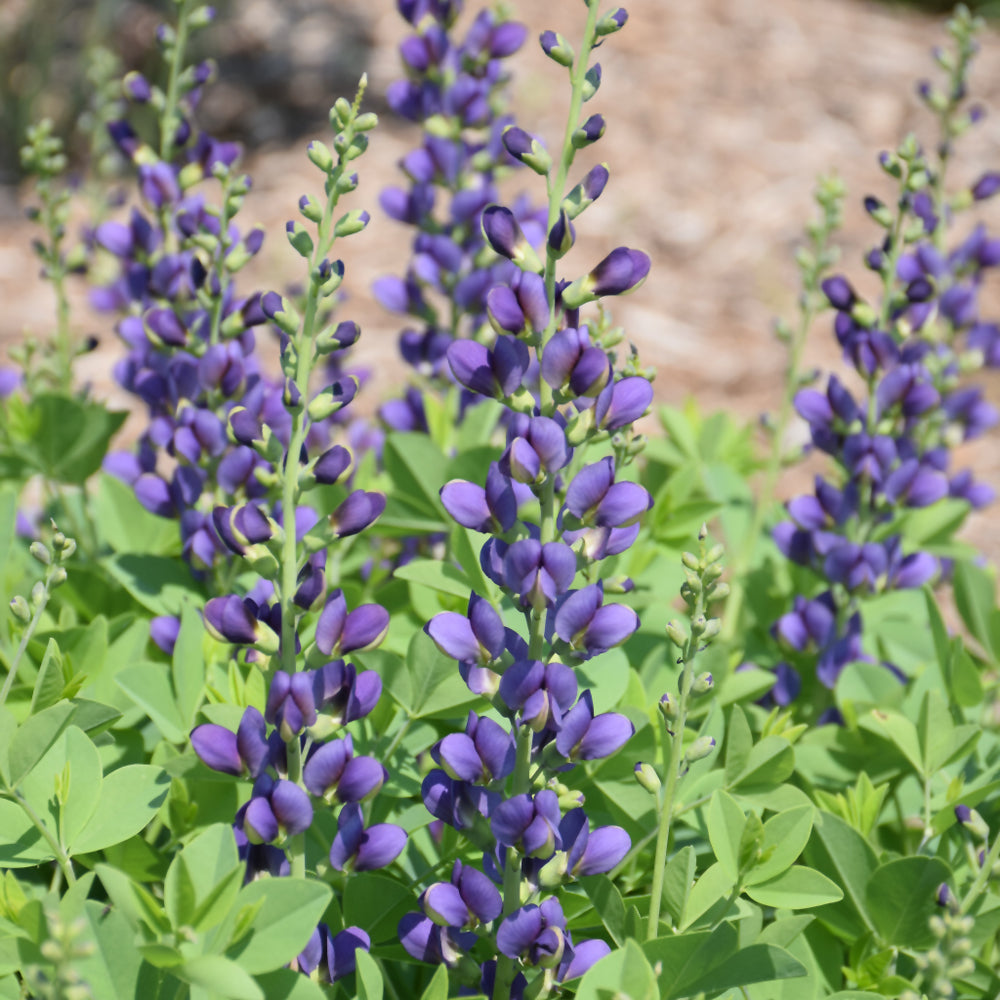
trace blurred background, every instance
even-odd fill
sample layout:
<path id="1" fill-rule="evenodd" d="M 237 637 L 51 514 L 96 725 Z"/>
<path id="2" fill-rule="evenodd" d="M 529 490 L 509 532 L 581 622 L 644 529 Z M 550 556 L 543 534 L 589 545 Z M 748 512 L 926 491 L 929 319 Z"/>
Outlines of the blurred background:
<path id="1" fill-rule="evenodd" d="M 843 266 L 861 289 L 872 290 L 859 259 L 879 235 L 859 205 L 864 194 L 888 194 L 876 157 L 911 131 L 933 143 L 935 126 L 914 95 L 916 82 L 937 72 L 929 49 L 946 42 L 944 4 L 829 0 L 630 0 L 628 27 L 599 50 L 604 82 L 591 107 L 608 119 L 608 131 L 578 172 L 600 159 L 611 169 L 611 183 L 599 202 L 580 220 L 578 244 L 565 261 L 565 273 L 583 273 L 616 245 L 644 248 L 654 260 L 650 278 L 635 294 L 614 303 L 614 316 L 657 372 L 657 399 L 676 405 L 695 395 L 703 410 L 726 406 L 750 421 L 778 403 L 785 355 L 772 334 L 775 316 L 794 317 L 797 281 L 793 255 L 812 207 L 811 192 L 818 174 L 835 169 L 848 186 Z M 385 88 L 399 73 L 397 49 L 407 27 L 389 0 L 221 0 L 216 24 L 197 37 L 196 55 L 216 58 L 220 76 L 203 101 L 201 125 L 214 134 L 243 141 L 254 188 L 240 216 L 243 227 L 260 222 L 270 234 L 242 288 L 279 288 L 298 277 L 298 260 L 281 234 L 301 194 L 314 188 L 318 176 L 303 154 L 309 139 L 326 134 L 326 111 L 336 96 L 353 93 L 362 70 L 369 73 L 367 105 L 383 118 L 360 168 L 362 183 L 352 206 L 371 209 L 373 224 L 346 247 L 348 301 L 343 312 L 363 325 L 361 358 L 377 365 L 381 394 L 402 370 L 391 365 L 400 323 L 374 303 L 369 286 L 379 274 L 403 272 L 412 233 L 379 213 L 377 191 L 401 178 L 396 163 L 419 140 L 416 127 L 395 118 L 384 103 Z M 52 299 L 29 248 L 34 229 L 23 215 L 32 193 L 19 174 L 17 150 L 28 123 L 47 114 L 77 157 L 94 90 L 109 87 L 124 68 L 158 74 L 154 32 L 170 4 L 121 0 L 0 0 L 0 363 L 7 344 L 49 329 Z M 586 14 L 580 0 L 510 0 L 508 10 L 531 27 L 531 40 L 512 60 L 515 111 L 519 124 L 555 144 L 561 134 L 567 100 L 564 73 L 543 57 L 533 39 L 550 26 L 574 40 Z M 991 112 L 961 145 L 954 178 L 971 182 L 987 169 L 1000 169 L 1000 39 L 990 26 L 972 75 L 972 94 Z M 83 284 L 74 292 L 74 324 L 81 336 L 97 335 L 100 347 L 80 362 L 98 397 L 126 406 L 109 379 L 119 346 L 107 319 L 87 311 Z M 840 363 L 829 322 L 816 326 L 807 352 L 811 363 L 836 368 Z M 1000 459 L 994 438 L 972 457 L 1000 487 Z M 525 170 L 516 182 L 540 201 L 542 184 Z M 989 205 L 987 220 L 996 229 L 1000 207 Z M 975 5 L 986 14 L 1000 6 L 993 0 Z"/>

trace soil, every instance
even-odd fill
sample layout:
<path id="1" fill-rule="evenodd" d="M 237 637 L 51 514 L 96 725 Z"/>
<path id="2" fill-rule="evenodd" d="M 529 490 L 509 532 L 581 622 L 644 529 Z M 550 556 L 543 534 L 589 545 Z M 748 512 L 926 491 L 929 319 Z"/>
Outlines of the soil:
<path id="1" fill-rule="evenodd" d="M 915 81 L 935 74 L 930 48 L 946 41 L 943 18 L 922 16 L 911 9 L 849 0 L 630 0 L 628 26 L 602 48 L 603 84 L 591 105 L 608 119 L 608 132 L 579 171 L 600 159 L 609 165 L 612 180 L 601 199 L 580 219 L 578 244 L 565 260 L 565 274 L 583 273 L 612 248 L 622 244 L 645 249 L 653 260 L 650 278 L 636 293 L 613 303 L 613 313 L 646 362 L 657 367 L 657 401 L 676 405 L 693 395 L 703 410 L 725 407 L 750 421 L 779 403 L 785 358 L 772 332 L 775 316 L 794 317 L 798 281 L 793 256 L 812 206 L 815 177 L 834 168 L 850 191 L 842 238 L 845 268 L 859 287 L 868 288 L 860 259 L 879 234 L 859 205 L 865 193 L 890 194 L 876 157 L 912 130 L 933 142 L 935 126 L 914 95 Z M 344 245 L 350 301 L 344 311 L 363 325 L 360 356 L 377 370 L 379 392 L 402 376 L 393 359 L 398 323 L 374 302 L 368 289 L 376 276 L 403 271 L 411 232 L 377 212 L 376 192 L 401 178 L 395 163 L 416 142 L 416 129 L 386 113 L 360 166 L 362 181 L 356 203 L 376 210 L 367 232 Z M 280 287 L 297 278 L 297 259 L 280 235 L 301 194 L 316 188 L 317 174 L 303 155 L 309 134 L 289 144 L 280 140 L 281 129 L 237 89 L 221 88 L 230 112 L 255 117 L 254 132 L 265 140 L 246 162 L 255 187 L 239 219 L 263 224 L 271 235 L 247 277 L 248 287 Z M 44 335 L 52 314 L 51 295 L 28 248 L 33 232 L 19 212 L 30 192 L 0 192 L 0 349 L 25 336 Z M 398 71 L 396 48 L 405 27 L 389 0 L 338 0 L 337 15 L 352 25 L 345 66 L 355 69 L 358 48 L 365 46 L 374 105 Z M 564 76 L 531 42 L 511 60 L 518 121 L 553 142 L 561 132 L 567 97 Z M 228 37 L 254 36 L 264 65 L 288 65 L 269 51 L 280 43 L 322 64 L 325 22 L 301 20 L 291 41 L 265 18 L 283 5 L 256 0 L 241 7 Z M 119 346 L 106 318 L 88 312 L 82 290 L 76 290 L 74 323 L 81 336 L 97 333 L 102 345 L 80 363 L 81 376 L 116 407 L 130 404 L 109 378 Z M 965 139 L 955 177 L 970 182 L 1000 162 L 1000 116 L 989 117 Z M 571 39 L 578 36 L 585 10 L 580 2 L 539 3 L 517 0 L 510 4 L 536 34 L 552 26 Z M 1000 109 L 1000 37 L 991 30 L 983 36 L 971 91 L 989 108 Z M 839 371 L 842 366 L 828 322 L 812 331 L 807 362 Z M 995 435 L 968 454 L 978 471 L 1000 491 L 1000 456 Z M 992 514 L 980 514 L 969 525 L 968 537 L 995 558 L 1000 552 L 1000 533 L 992 532 Z M 323 90 L 321 72 L 297 84 L 296 100 L 324 108 L 338 95 Z M 1000 203 L 986 206 L 985 219 L 996 230 Z M 991 285 L 984 299 L 995 315 L 1000 297 Z M 1000 404 L 1000 380 L 987 378 L 991 398 Z M 786 493 L 804 484 L 795 473 L 782 486 Z"/>

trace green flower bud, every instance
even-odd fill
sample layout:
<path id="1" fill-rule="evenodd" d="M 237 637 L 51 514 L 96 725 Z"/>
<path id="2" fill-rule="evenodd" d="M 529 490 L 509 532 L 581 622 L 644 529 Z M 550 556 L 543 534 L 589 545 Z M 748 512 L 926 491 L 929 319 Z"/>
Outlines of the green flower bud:
<path id="1" fill-rule="evenodd" d="M 662 695 L 658 703 L 658 709 L 665 720 L 672 721 L 677 717 L 678 707 L 674 698 L 667 692 Z"/>
<path id="2" fill-rule="evenodd" d="M 286 234 L 291 247 L 302 257 L 307 259 L 314 253 L 314 243 L 312 237 L 302 224 L 293 220 L 286 223 Z"/>
<path id="3" fill-rule="evenodd" d="M 349 123 L 353 111 L 351 103 L 344 97 L 338 97 L 329 113 L 330 126 L 336 130 L 343 129 Z"/>
<path id="4" fill-rule="evenodd" d="M 178 184 L 181 190 L 187 190 L 199 183 L 204 178 L 204 172 L 200 163 L 196 162 L 190 162 L 181 169 L 178 174 Z"/>
<path id="5" fill-rule="evenodd" d="M 709 672 L 703 672 L 694 679 L 692 686 L 692 693 L 696 696 L 702 695 L 711 691 L 714 686 L 714 682 L 713 675 Z"/>
<path id="6" fill-rule="evenodd" d="M 20 621 L 26 625 L 31 620 L 31 612 L 27 600 L 21 595 L 15 595 L 10 602 L 11 613 Z"/>
<path id="7" fill-rule="evenodd" d="M 637 781 L 645 790 L 654 795 L 658 795 L 661 789 L 661 781 L 655 769 L 650 764 L 639 762 L 634 765 L 634 773 Z"/>
<path id="8" fill-rule="evenodd" d="M 665 627 L 666 634 L 671 643 L 679 649 L 683 649 L 686 645 L 688 640 L 687 636 L 681 627 L 672 621 L 669 621 Z"/>
<path id="9" fill-rule="evenodd" d="M 45 566 L 51 565 L 51 554 L 45 545 L 39 541 L 33 541 L 29 547 L 29 551 L 34 558 Z"/>
<path id="10" fill-rule="evenodd" d="M 321 170 L 329 174 L 333 167 L 333 157 L 328 147 L 322 142 L 318 140 L 313 140 L 307 148 L 307 156 L 312 163 Z"/>
<path id="11" fill-rule="evenodd" d="M 707 736 L 702 736 L 693 741 L 686 753 L 685 758 L 688 763 L 692 763 L 707 757 L 715 750 L 716 742 L 713 737 Z"/>

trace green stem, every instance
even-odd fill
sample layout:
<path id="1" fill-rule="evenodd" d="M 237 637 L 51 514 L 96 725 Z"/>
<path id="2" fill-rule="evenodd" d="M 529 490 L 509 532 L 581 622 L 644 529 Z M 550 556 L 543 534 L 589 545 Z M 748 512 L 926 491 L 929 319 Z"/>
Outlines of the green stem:
<path id="1" fill-rule="evenodd" d="M 4 705 L 9 694 L 21 660 L 36 629 L 50 597 L 47 582 L 41 600 L 24 631 L 8 670 L 3 687 L 0 691 L 0 708 Z"/>
<path id="2" fill-rule="evenodd" d="M 188 33 L 188 0 L 181 0 L 178 6 L 178 19 L 173 47 L 164 107 L 161 117 L 160 159 L 168 163 L 173 153 L 173 143 L 178 124 L 177 111 L 179 96 L 179 85 Z"/>
<path id="3" fill-rule="evenodd" d="M 61 871 L 68 885 L 72 886 L 76 881 L 71 861 L 59 841 L 47 827 L 31 805 L 21 794 L 17 792 L 4 780 L 6 794 L 13 801 L 18 804 L 49 846 Z"/>
<path id="4" fill-rule="evenodd" d="M 515 848 L 508 846 L 503 881 L 503 905 L 502 916 L 508 916 L 521 906 L 521 856 Z M 530 787 L 529 776 L 533 731 L 526 725 L 521 727 L 517 735 L 516 760 L 512 780 L 511 797 L 527 793 Z M 515 961 L 505 955 L 499 955 L 498 960 L 492 1000 L 509 1000 L 511 987 L 516 973 Z"/>
<path id="5" fill-rule="evenodd" d="M 550 232 L 558 218 L 569 171 L 577 152 L 571 140 L 578 126 L 583 102 L 583 89 L 590 56 L 596 37 L 596 27 L 598 16 L 599 0 L 586 0 L 588 11 L 582 42 L 570 75 L 571 87 L 571 97 L 564 135 L 555 175 L 549 174 L 547 179 L 548 208 L 546 233 Z M 554 309 L 556 258 L 547 247 L 544 274 L 547 299 L 551 310 L 550 323 L 543 335 L 540 347 L 542 349 L 555 331 L 558 318 Z M 551 404 L 551 389 L 543 379 L 541 383 L 543 413 L 546 406 Z"/>

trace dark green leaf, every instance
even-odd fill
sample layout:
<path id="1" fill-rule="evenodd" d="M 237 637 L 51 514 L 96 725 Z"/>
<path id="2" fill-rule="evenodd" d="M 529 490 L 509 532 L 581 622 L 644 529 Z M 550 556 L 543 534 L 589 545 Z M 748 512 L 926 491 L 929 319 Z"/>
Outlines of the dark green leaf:
<path id="1" fill-rule="evenodd" d="M 871 876 L 866 889 L 866 906 L 883 941 L 887 945 L 916 949 L 930 948 L 936 940 L 928 925 L 929 918 L 938 911 L 936 892 L 940 884 L 952 881 L 952 874 L 947 864 L 938 858 L 914 856 L 895 859 L 880 866 Z"/>
<path id="2" fill-rule="evenodd" d="M 613 942 L 620 946 L 624 945 L 626 939 L 625 926 L 626 913 L 623 900 L 613 881 L 605 875 L 593 875 L 579 880 L 592 904 L 595 912 L 612 938 Z"/>
<path id="3" fill-rule="evenodd" d="M 198 604 L 203 603 L 199 588 L 187 567 L 177 560 L 163 556 L 143 555 L 125 553 L 107 557 L 101 561 L 108 573 L 116 580 L 142 605 L 156 615 L 180 615 L 186 601 L 193 599 Z"/>

